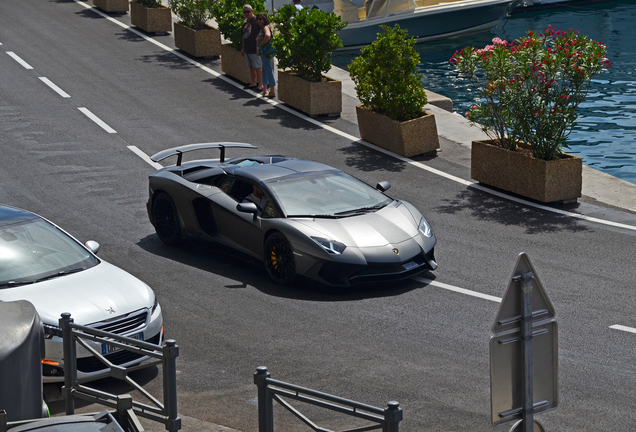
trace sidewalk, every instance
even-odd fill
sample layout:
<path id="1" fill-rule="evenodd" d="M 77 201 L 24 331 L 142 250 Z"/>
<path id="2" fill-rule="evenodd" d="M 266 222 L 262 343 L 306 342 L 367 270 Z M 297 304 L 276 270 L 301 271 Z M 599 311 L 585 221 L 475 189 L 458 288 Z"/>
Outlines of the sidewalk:
<path id="1" fill-rule="evenodd" d="M 463 150 L 460 160 L 470 161 L 471 141 L 489 138 L 483 132 L 476 127 L 470 125 L 467 119 L 460 115 L 452 113 L 452 101 L 444 96 L 427 91 L 429 102 L 425 108 L 435 114 L 436 123 L 442 152 L 439 156 L 444 157 L 444 152 L 449 142 L 459 145 Z M 596 204 L 602 204 L 636 213 L 636 184 L 625 181 L 584 165 L 583 169 L 582 190 L 583 198 L 580 200 Z M 348 72 L 333 66 L 327 75 L 342 81 L 343 99 L 343 110 L 340 117 L 350 122 L 357 124 L 355 106 L 359 104 L 353 83 Z"/>

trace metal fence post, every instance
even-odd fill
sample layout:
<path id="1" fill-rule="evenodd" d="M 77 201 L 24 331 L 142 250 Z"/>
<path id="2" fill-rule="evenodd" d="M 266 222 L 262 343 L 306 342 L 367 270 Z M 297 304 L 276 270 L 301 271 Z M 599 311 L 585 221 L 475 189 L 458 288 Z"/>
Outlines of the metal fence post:
<path id="1" fill-rule="evenodd" d="M 59 325 L 62 330 L 63 341 L 64 373 L 64 385 L 62 388 L 62 392 L 65 402 L 66 415 L 74 415 L 74 406 L 73 387 L 77 379 L 77 374 L 76 347 L 70 324 L 74 322 L 69 312 L 63 312 L 59 321 Z"/>
<path id="2" fill-rule="evenodd" d="M 520 277 L 522 293 L 521 298 L 522 305 L 521 306 L 522 313 L 521 324 L 521 337 L 523 341 L 522 350 L 524 358 L 523 369 L 524 376 L 522 382 L 522 387 L 524 395 L 522 417 L 522 432 L 533 432 L 534 428 L 534 421 L 533 417 L 534 411 L 533 380 L 533 336 L 532 323 L 533 319 L 532 312 L 532 308 L 533 282 L 534 276 L 532 272 L 525 272 Z"/>
<path id="3" fill-rule="evenodd" d="M 259 432 L 273 432 L 273 401 L 271 396 L 268 391 L 268 387 L 267 380 L 271 375 L 268 371 L 267 367 L 259 366 L 254 374 L 254 382 L 258 388 L 258 408 Z"/>
<path id="4" fill-rule="evenodd" d="M 389 401 L 384 411 L 385 424 L 382 432 L 399 432 L 399 423 L 403 418 L 403 412 L 398 402 L 394 401 Z"/>
<path id="5" fill-rule="evenodd" d="M 179 348 L 176 344 L 176 341 L 172 339 L 167 339 L 163 348 L 164 364 L 163 375 L 164 397 L 164 403 L 168 418 L 165 426 L 167 431 L 175 432 L 181 429 L 181 420 L 178 416 L 176 374 L 176 359 L 179 354 Z"/>
<path id="6" fill-rule="evenodd" d="M 124 394 L 126 395 L 121 395 L 117 396 L 116 407 L 117 420 L 120 425 L 128 424 L 127 418 L 128 410 L 132 410 L 133 406 L 133 398 L 128 394 Z"/>
<path id="7" fill-rule="evenodd" d="M 7 430 L 7 414 L 5 410 L 0 410 L 0 432 L 6 432 Z"/>

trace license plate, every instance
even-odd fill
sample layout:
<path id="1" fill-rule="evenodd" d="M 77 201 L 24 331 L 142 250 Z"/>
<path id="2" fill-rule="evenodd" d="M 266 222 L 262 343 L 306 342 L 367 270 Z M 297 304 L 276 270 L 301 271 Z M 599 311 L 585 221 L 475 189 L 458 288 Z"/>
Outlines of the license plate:
<path id="1" fill-rule="evenodd" d="M 406 270 L 410 270 L 414 268 L 418 267 L 418 265 L 416 262 L 412 261 L 402 265 Z"/>
<path id="2" fill-rule="evenodd" d="M 102 355 L 113 354 L 111 353 L 117 352 L 122 350 L 123 349 L 116 346 L 115 346 L 107 344 L 102 344 Z M 127 336 L 130 337 L 130 338 L 143 341 L 143 333 Z"/>

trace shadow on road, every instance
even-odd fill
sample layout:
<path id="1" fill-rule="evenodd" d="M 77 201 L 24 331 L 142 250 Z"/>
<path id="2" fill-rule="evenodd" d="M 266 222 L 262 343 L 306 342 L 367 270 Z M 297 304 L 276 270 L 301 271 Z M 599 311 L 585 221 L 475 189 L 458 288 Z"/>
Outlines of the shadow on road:
<path id="1" fill-rule="evenodd" d="M 407 163 L 392 157 L 388 157 L 384 154 L 361 144 L 352 143 L 351 145 L 337 150 L 346 156 L 345 163 L 348 167 L 365 172 L 374 172 L 379 170 L 383 170 L 393 172 L 400 172 L 407 168 Z"/>
<path id="2" fill-rule="evenodd" d="M 507 226 L 518 226 L 524 228 L 527 234 L 537 234 L 566 231 L 573 232 L 589 231 L 589 229 L 574 218 L 545 211 L 520 204 L 516 204 L 470 187 L 466 190 L 458 193 L 455 197 L 443 200 L 447 204 L 436 207 L 437 211 L 448 214 L 458 214 L 464 212 L 469 213 L 473 218 L 495 222 Z M 561 208 L 571 212 L 577 204 L 573 204 Z"/>
<path id="3" fill-rule="evenodd" d="M 136 245 L 150 253 L 238 282 L 230 285 L 224 285 L 229 289 L 239 289 L 251 286 L 268 295 L 299 300 L 329 302 L 359 300 L 372 298 L 396 296 L 422 287 L 421 283 L 408 280 L 396 282 L 373 284 L 342 288 L 335 288 L 324 286 L 314 281 L 304 278 L 300 278 L 291 286 L 278 285 L 270 280 L 263 266 L 262 262 L 242 253 L 220 244 L 193 241 L 185 242 L 175 247 L 168 246 L 161 242 L 156 235 L 152 234 L 141 239 Z M 423 275 L 431 280 L 435 278 L 430 272 Z"/>

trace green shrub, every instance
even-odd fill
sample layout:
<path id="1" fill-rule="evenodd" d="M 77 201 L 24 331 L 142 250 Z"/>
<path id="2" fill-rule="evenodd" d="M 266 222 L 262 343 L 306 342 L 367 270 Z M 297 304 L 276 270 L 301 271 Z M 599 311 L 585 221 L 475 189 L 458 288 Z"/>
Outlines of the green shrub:
<path id="1" fill-rule="evenodd" d="M 379 113 L 400 121 L 412 119 L 422 115 L 423 107 L 427 102 L 427 98 L 422 82 L 421 75 L 416 71 L 421 58 L 414 48 L 415 38 L 408 38 L 408 32 L 396 25 L 393 29 L 387 26 L 382 26 L 384 33 L 379 33 L 375 42 L 361 49 L 361 56 L 355 58 L 349 66 L 350 76 L 354 83 L 358 98 L 363 105 Z"/>
<path id="2" fill-rule="evenodd" d="M 169 6 L 172 11 L 178 18 L 180 23 L 187 27 L 196 30 L 203 30 L 206 26 L 206 22 L 212 18 L 213 16 L 210 9 L 215 2 L 212 0 L 168 0 Z"/>
<path id="3" fill-rule="evenodd" d="M 342 42 L 337 32 L 345 28 L 348 22 L 342 22 L 340 17 L 334 13 L 327 13 L 318 9 L 305 8 L 298 10 L 292 5 L 287 5 L 277 10 L 271 17 L 271 21 L 277 26 L 273 44 L 277 51 L 278 65 L 280 69 L 286 69 L 304 79 L 318 82 L 322 80 L 322 76 L 331 68 L 331 52 L 343 46 Z"/>
<path id="4" fill-rule="evenodd" d="M 159 8 L 163 6 L 161 0 L 133 0 L 135 1 L 139 4 L 145 6 L 149 8 Z"/>
<path id="5" fill-rule="evenodd" d="M 266 12 L 265 7 L 265 0 L 220 0 L 214 3 L 211 9 L 219 30 L 225 39 L 229 41 L 231 46 L 237 50 L 241 50 L 243 36 L 242 25 L 245 18 L 243 12 L 243 6 L 246 4 L 252 5 L 254 16 L 261 12 Z"/>

